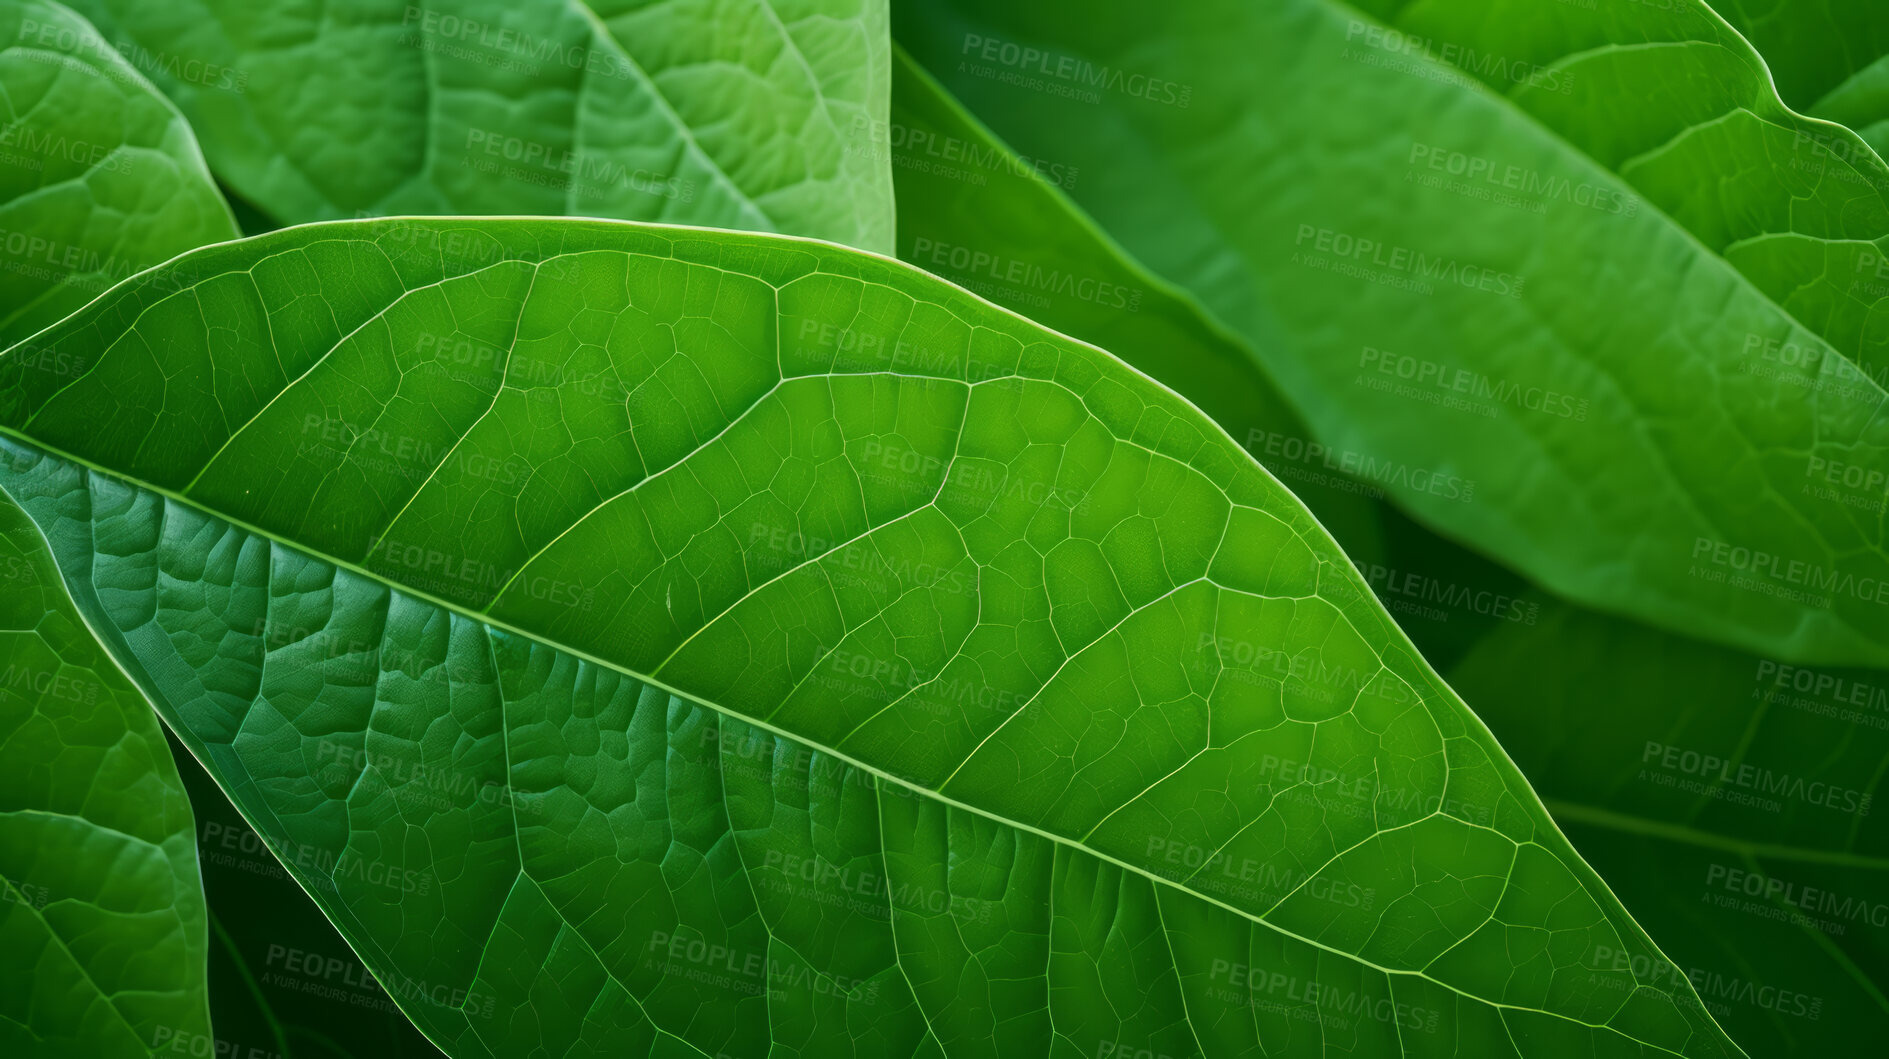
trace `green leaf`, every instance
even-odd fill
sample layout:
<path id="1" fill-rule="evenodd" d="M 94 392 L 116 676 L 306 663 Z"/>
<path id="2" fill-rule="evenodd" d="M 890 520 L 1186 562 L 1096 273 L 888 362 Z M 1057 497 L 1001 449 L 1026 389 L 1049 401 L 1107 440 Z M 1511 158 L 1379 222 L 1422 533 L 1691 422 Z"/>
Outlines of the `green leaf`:
<path id="1" fill-rule="evenodd" d="M 1853 467 L 1863 481 L 1889 481 L 1889 421 L 1882 417 L 1887 282 L 1874 279 L 1889 218 L 1874 154 L 1826 147 L 1850 133 L 1792 115 L 1772 95 L 1763 65 L 1739 37 L 1698 4 L 1368 3 L 1399 15 L 1394 29 L 1330 0 L 1083 7 L 957 0 L 899 6 L 898 35 L 918 60 L 1020 152 L 1081 168 L 1074 198 L 1137 258 L 1188 290 L 1259 352 L 1337 465 L 1382 486 L 1423 522 L 1492 555 L 1559 593 L 1599 608 L 1801 661 L 1889 662 L 1889 564 L 1881 523 L 1822 491 L 1819 474 Z"/>
<path id="2" fill-rule="evenodd" d="M 1767 64 L 1782 100 L 1801 112 L 1848 125 L 1881 154 L 1889 128 L 1889 23 L 1880 4 L 1865 0 L 1712 0 L 1712 7 L 1756 48 Z"/>
<path id="3" fill-rule="evenodd" d="M 211 179 L 190 130 L 176 110 L 80 17 L 51 0 L 7 0 L 0 8 L 0 164 L 0 346 L 9 346 L 63 317 L 123 279 L 191 248 L 235 237 L 234 221 Z"/>
<path id="4" fill-rule="evenodd" d="M 145 1056 L 170 1049 L 207 1055 L 212 1043 L 205 980 L 205 908 L 193 843 L 190 807 L 156 720 L 138 692 L 101 649 L 68 596 L 44 539 L 22 509 L 0 494 L 0 952 L 0 1046 L 11 1056 Z"/>
<path id="5" fill-rule="evenodd" d="M 1849 1055 L 1888 1021 L 1889 833 L 1877 795 L 1889 749 L 1889 672 L 1800 667 L 1703 643 L 1562 605 L 1546 607 L 1535 624 L 1505 623 L 1450 672 L 1452 682 L 1495 730 L 1571 837 L 1690 978 L 1709 1009 L 1755 1055 Z"/>
<path id="6" fill-rule="evenodd" d="M 1198 412 L 1119 362 L 885 258 L 779 237 L 594 222 L 437 220 L 309 226 L 203 250 L 123 286 L 44 338 L 99 354 L 83 378 L 58 387 L 6 355 L 0 381 L 25 397 L 5 423 L 6 489 L 45 528 L 72 588 L 126 667 L 416 1022 L 450 1054 L 1092 1055 L 1129 1048 L 1174 1056 L 1325 1048 L 1394 1055 L 1740 1055 L 1672 974 L 1655 948 L 1568 846 L 1495 742 L 1411 648 L 1307 511 Z M 1625 968 L 1592 966 L 1601 947 L 1631 954 Z"/>
<path id="7" fill-rule="evenodd" d="M 890 250 L 893 232 L 891 177 L 886 165 L 847 147 L 854 127 L 885 118 L 890 58 L 884 0 L 453 0 L 373 0 L 337 5 L 270 0 L 199 0 L 173 5 L 134 0 L 80 0 L 79 7 L 177 102 L 201 136 L 214 171 L 241 196 L 281 224 L 385 214 L 523 214 L 600 216 L 814 235 L 874 250 Z"/>
<path id="8" fill-rule="evenodd" d="M 192 812 L 156 719 L 74 610 L 39 532 L 16 505 L 0 496 L 0 688 L 1 864 L 0 944 L 10 955 L 0 976 L 0 1034 L 9 1054 L 139 1056 L 166 1051 L 205 1055 L 217 1050 L 209 1021 L 205 905 L 193 842 Z M 68 314 L 119 281 L 186 250 L 236 236 L 235 225 L 182 116 L 79 16 L 50 0 L 11 0 L 0 9 L 0 183 L 0 344 L 12 344 Z M 26 346 L 17 355 L 46 377 L 71 379 L 87 366 L 68 355 Z"/>
<path id="9" fill-rule="evenodd" d="M 1885 864 L 1869 809 L 1857 815 L 1843 803 L 1875 788 L 1889 708 L 1878 689 L 1889 685 L 1889 673 L 1797 669 L 1553 602 L 1541 589 L 1392 517 L 1383 565 L 1360 569 L 1433 663 L 1474 651 L 1450 680 L 1488 721 L 1581 849 L 1694 983 L 1710 1011 L 1756 1055 L 1847 1054 L 1883 1024 L 1888 969 L 1878 939 Z M 1658 779 L 1684 780 L 1684 772 L 1658 767 L 1674 745 L 1678 767 L 1716 751 L 1732 799 L 1752 784 L 1825 797 L 1824 804 L 1780 807 L 1676 796 Z M 1823 930 L 1791 916 L 1790 900 L 1827 903 L 1856 922 L 1824 920 Z M 1215 393 L 1178 370 L 1168 372 L 1170 384 L 1207 407 Z M 1000 245 L 1011 219 L 970 246 Z M 916 137 L 915 156 L 942 149 Z M 895 79 L 895 121 L 906 81 Z M 1655 744 L 1652 775 L 1638 776 Z"/>
<path id="10" fill-rule="evenodd" d="M 1748 40 L 1764 58 L 1783 102 L 1807 113 L 1889 51 L 1889 21 L 1884 20 L 1880 6 L 1861 0 L 1711 0 L 1710 6 Z"/>
<path id="11" fill-rule="evenodd" d="M 1880 155 L 1889 150 L 1889 69 L 1872 67 L 1845 84 L 1842 89 L 1823 100 L 1816 109 L 1815 116 L 1847 126 Z"/>
<path id="12" fill-rule="evenodd" d="M 240 1059 L 438 1059 L 441 1053 L 419 1032 L 360 963 L 344 939 L 187 748 L 171 734 L 171 749 L 195 818 L 197 856 L 210 918 L 209 980 L 210 1012 L 221 1055 Z"/>
<path id="13" fill-rule="evenodd" d="M 1076 166 L 1019 156 L 968 113 L 903 51 L 895 46 L 891 122 L 870 128 L 870 146 L 892 162 L 899 213 L 899 257 L 1051 328 L 1099 346 L 1184 395 L 1245 445 L 1313 511 L 1355 561 L 1379 554 L 1377 491 L 1304 456 L 1311 435 L 1250 348 L 1207 316 L 1191 296 L 1152 274 L 1109 239 L 1067 196 L 1083 175 Z"/>

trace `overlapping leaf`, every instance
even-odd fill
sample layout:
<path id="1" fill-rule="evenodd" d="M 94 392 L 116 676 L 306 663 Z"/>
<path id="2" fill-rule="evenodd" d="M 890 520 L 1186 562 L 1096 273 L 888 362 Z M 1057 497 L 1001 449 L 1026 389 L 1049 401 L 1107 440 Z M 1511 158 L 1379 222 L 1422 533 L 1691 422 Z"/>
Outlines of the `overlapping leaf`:
<path id="1" fill-rule="evenodd" d="M 0 1046 L 13 1056 L 141 1057 L 169 1048 L 207 1052 L 213 1048 L 205 981 L 205 910 L 194 846 L 190 807 L 156 720 L 140 695 L 93 638 L 66 591 L 40 532 L 18 506 L 0 496 L 0 952 Z"/>
<path id="2" fill-rule="evenodd" d="M 1847 1054 L 1888 1027 L 1889 838 L 1878 796 L 1889 749 L 1889 673 L 1802 667 L 1671 636 L 1627 622 L 1557 606 L 1532 625 L 1508 624 L 1451 671 L 1452 682 L 1484 713 L 1576 843 L 1673 955 L 1716 1016 L 1755 1055 Z"/>
<path id="3" fill-rule="evenodd" d="M 190 807 L 155 719 L 74 610 L 38 531 L 19 508 L 0 498 L 0 832 L 0 945 L 9 955 L 0 971 L 0 1036 L 9 1055 L 143 1056 L 166 1047 L 212 1049 L 205 974 L 205 908 L 194 851 Z M 197 245 L 234 237 L 234 226 L 181 116 L 77 15 L 49 0 L 14 0 L 0 8 L 0 343 L 10 344 L 49 324 L 131 274 Z M 76 377 L 87 365 L 28 346 L 14 354 L 50 377 Z"/>
<path id="4" fill-rule="evenodd" d="M 1140 260 L 1186 287 L 1260 351 L 1328 448 L 1423 519 L 1576 600 L 1795 660 L 1880 662 L 1889 656 L 1889 569 L 1881 519 L 1851 501 L 1889 481 L 1889 423 L 1880 416 L 1889 284 L 1875 277 L 1889 225 L 1880 161 L 1843 130 L 1786 111 L 1751 48 L 1698 4 L 1366 3 L 1362 11 L 1324 0 L 1099 8 L 1071 18 L 1061 7 L 957 1 L 898 6 L 898 35 L 925 66 L 1021 152 L 1081 167 L 1075 198 Z"/>
<path id="5" fill-rule="evenodd" d="M 1881 5 L 1862 0 L 1712 0 L 1712 7 L 1758 49 L 1769 68 L 1783 101 L 1801 112 L 1848 125 L 1881 153 L 1889 127 L 1889 24 Z"/>
<path id="6" fill-rule="evenodd" d="M 125 276 L 176 253 L 235 235 L 183 120 L 132 68 L 156 79 L 204 125 L 221 174 L 283 221 L 394 209 L 611 213 L 795 231 L 890 247 L 890 187 L 883 163 L 843 149 L 839 138 L 885 116 L 887 46 L 883 4 L 736 4 L 642 12 L 625 5 L 380 5 L 319 12 L 286 3 L 165 7 L 87 3 L 113 36 L 109 44 L 64 10 L 36 3 L 6 5 L 27 20 L 13 40 L 76 52 L 142 92 L 123 120 L 162 115 L 166 136 L 188 147 L 175 166 L 200 186 L 178 196 L 148 158 L 126 152 L 104 159 L 103 171 L 123 174 L 106 204 L 129 215 L 153 202 L 168 219 L 209 200 L 217 223 L 104 260 L 111 273 L 69 280 L 76 292 L 26 319 L 9 337 L 32 333 Z M 307 1054 L 391 1054 L 407 1045 L 381 1025 L 388 1000 L 364 971 L 349 972 L 337 938 L 299 893 L 256 891 L 267 853 L 234 827 L 221 792 L 208 782 L 194 789 L 215 901 L 240 935 L 214 951 L 221 1047 Z M 50 240 L 44 249 L 22 221 L 24 274 L 94 267 L 104 255 Z M 52 211 L 39 201 L 27 216 L 85 232 L 95 242 L 118 237 L 108 212 Z M 77 153 L 98 135 L 24 125 L 10 130 L 5 143 Z M 50 97 L 24 120 L 71 122 L 103 108 Z M 441 151 L 437 131 L 451 125 L 462 150 Z M 50 69 L 42 55 L 19 51 L 25 71 Z M 36 94 L 16 89 L 11 97 L 26 105 Z M 330 1026 L 324 1010 L 348 1016 Z"/>
<path id="7" fill-rule="evenodd" d="M 1670 953 L 1725 1029 L 1754 1055 L 1845 1054 L 1889 1025 L 1882 930 L 1889 925 L 1878 793 L 1889 714 L 1883 671 L 1802 666 L 1711 645 L 1565 604 L 1501 568 L 1410 526 L 1392 526 L 1385 575 L 1372 581 L 1384 602 L 1514 756 L 1561 826 L 1652 936 Z"/>
<path id="8" fill-rule="evenodd" d="M 1107 1044 L 1172 1054 L 1349 1049 L 1370 1054 L 1736 1054 L 1684 984 L 1644 985 L 1666 963 L 1563 841 L 1494 742 L 1413 652 L 1307 512 L 1196 412 L 1114 361 L 894 263 L 808 242 L 600 223 L 443 221 L 315 226 L 200 252 L 119 290 L 44 338 L 101 355 L 76 384 L 44 379 L 9 355 L 0 372 L 28 398 L 9 424 L 7 488 L 43 526 L 78 597 L 121 659 L 422 1027 L 456 1055 L 542 1051 L 858 1054 L 1092 1054 Z"/>
<path id="9" fill-rule="evenodd" d="M 1065 334 L 1096 344 L 1188 397 L 1295 492 L 1360 565 L 1379 556 L 1377 488 L 1351 480 L 1315 440 L 1253 352 L 1203 312 L 1195 301 L 1130 258 L 1066 197 L 1083 177 L 1079 166 L 1018 156 L 944 92 L 902 49 L 895 49 L 891 121 L 870 130 L 869 144 L 892 162 L 899 210 L 899 257 Z"/>
<path id="10" fill-rule="evenodd" d="M 191 132 L 179 114 L 81 18 L 51 0 L 10 0 L 0 6 L 0 345 L 11 345 L 62 317 L 121 280 L 184 251 L 236 236 L 234 224 L 208 173 Z"/>
<path id="11" fill-rule="evenodd" d="M 1540 589 L 1383 511 L 1388 551 L 1362 571 L 1387 606 L 1493 727 L 1572 835 L 1651 933 L 1671 950 L 1716 1017 L 1756 1054 L 1841 1053 L 1884 1023 L 1878 894 L 1883 886 L 1872 823 L 1877 765 L 1889 752 L 1876 737 L 1889 713 L 1870 673 L 1809 669 L 1717 648 L 1556 602 Z M 950 110 L 924 77 L 899 77 L 893 107 L 905 153 L 896 161 L 902 213 L 921 219 L 950 213 L 952 225 L 977 234 L 964 244 L 988 261 L 1019 254 L 1010 233 L 1023 232 L 1033 246 L 1058 249 L 1077 243 L 1088 226 L 1080 216 L 1035 222 L 1050 234 L 1029 236 L 1048 191 L 993 175 L 1054 168 L 1009 156 L 999 144 L 964 145 L 971 133 L 927 123 L 919 115 Z M 1211 367 L 1218 359 L 1195 344 L 1170 341 L 1172 363 L 1149 367 L 1233 427 Z M 1839 916 L 1808 916 L 1789 902 L 1829 905 Z M 1038 251 L 1065 270 L 1080 256 Z M 998 218 L 988 229 L 975 224 L 977 216 Z"/>
<path id="12" fill-rule="evenodd" d="M 164 1041 L 175 1051 L 216 1051 L 235 1059 L 440 1059 L 441 1053 L 412 1024 L 290 872 L 186 747 L 172 738 L 170 747 L 196 822 L 197 856 L 210 923 L 208 971 L 214 1048 L 195 1041 Z"/>
<path id="13" fill-rule="evenodd" d="M 884 0 L 700 0 L 655 4 L 632 0 L 382 0 L 336 5 L 257 0 L 79 0 L 81 9 L 177 102 L 198 132 L 215 172 L 241 197 L 279 224 L 394 213 L 531 214 L 602 216 L 814 235 L 874 250 L 890 250 L 893 214 L 889 171 L 866 154 L 848 149 L 854 126 L 885 119 L 889 57 Z"/>

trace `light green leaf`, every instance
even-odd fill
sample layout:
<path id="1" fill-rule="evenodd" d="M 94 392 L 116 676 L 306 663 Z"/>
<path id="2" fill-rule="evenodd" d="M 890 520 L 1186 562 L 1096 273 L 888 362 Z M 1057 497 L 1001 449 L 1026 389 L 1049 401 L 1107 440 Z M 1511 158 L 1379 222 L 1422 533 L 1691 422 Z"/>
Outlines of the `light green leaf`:
<path id="1" fill-rule="evenodd" d="M 1579 847 L 1690 978 L 1710 1010 L 1753 1055 L 1849 1055 L 1888 1026 L 1889 832 L 1878 796 L 1889 755 L 1889 672 L 1800 667 L 1658 632 L 1637 624 L 1555 604 L 1531 624 L 1504 623 L 1451 672 L 1451 681 L 1489 722 Z"/>
<path id="2" fill-rule="evenodd" d="M 1874 279 L 1889 221 L 1880 161 L 1841 129 L 1794 116 L 1771 93 L 1761 61 L 1719 20 L 1698 4 L 1367 3 L 1398 14 L 1396 29 L 1331 0 L 1095 7 L 956 1 L 899 5 L 899 36 L 915 57 L 1019 151 L 1081 168 L 1074 198 L 1137 258 L 1188 289 L 1255 348 L 1336 459 L 1448 536 L 1471 543 L 1561 594 L 1600 608 L 1802 661 L 1889 661 L 1889 564 L 1882 523 L 1820 489 L 1818 474 L 1849 467 L 1864 481 L 1889 482 L 1889 421 L 1881 413 L 1889 281 Z"/>
<path id="3" fill-rule="evenodd" d="M 235 237 L 235 225 L 206 168 L 190 130 L 178 113 L 81 18 L 52 0 L 8 0 L 0 5 L 0 345 L 11 345 L 61 318 L 121 280 L 191 248 Z"/>
<path id="4" fill-rule="evenodd" d="M 146 1056 L 172 1048 L 206 1054 L 212 1045 L 205 979 L 205 908 L 193 843 L 190 807 L 156 719 L 139 694 L 94 639 L 68 596 L 40 531 L 19 507 L 0 494 L 0 952 L 0 1047 L 8 1056 Z"/>
<path id="5" fill-rule="evenodd" d="M 74 591 L 128 669 L 418 1024 L 451 1054 L 1080 1055 L 1125 1048 L 1175 1055 L 1344 1050 L 1373 1055 L 1738 1055 L 1685 985 L 1644 986 L 1666 962 L 1568 846 L 1492 738 L 1415 653 L 1311 516 L 1202 415 L 1118 362 L 895 262 L 805 240 L 594 222 L 440 220 L 307 226 L 198 252 L 124 286 L 44 337 L 52 348 L 96 351 L 87 374 L 62 388 L 1 357 L 0 384 L 24 394 L 5 428 L 5 487 L 45 529 Z M 1620 969 L 1592 965 L 1601 947 L 1639 957 Z"/>
<path id="6" fill-rule="evenodd" d="M 1355 481 L 1306 450 L 1312 436 L 1249 348 L 1206 315 L 1191 296 L 1147 271 L 1094 225 L 1065 194 L 1082 179 L 1079 167 L 1018 156 L 944 92 L 902 49 L 895 48 L 891 121 L 871 129 L 870 147 L 891 159 L 897 191 L 900 257 L 1059 332 L 1096 344 L 1186 396 L 1250 450 L 1306 504 L 1359 564 L 1379 556 L 1377 487 Z"/>
<path id="7" fill-rule="evenodd" d="M 213 169 L 239 195 L 282 224 L 380 214 L 549 214 L 682 222 L 817 236 L 875 250 L 890 250 L 893 233 L 891 178 L 887 166 L 847 147 L 853 127 L 885 119 L 890 60 L 884 0 L 466 0 L 363 0 L 342 5 L 286 0 L 79 0 L 82 9 L 177 101 L 202 138 Z"/>

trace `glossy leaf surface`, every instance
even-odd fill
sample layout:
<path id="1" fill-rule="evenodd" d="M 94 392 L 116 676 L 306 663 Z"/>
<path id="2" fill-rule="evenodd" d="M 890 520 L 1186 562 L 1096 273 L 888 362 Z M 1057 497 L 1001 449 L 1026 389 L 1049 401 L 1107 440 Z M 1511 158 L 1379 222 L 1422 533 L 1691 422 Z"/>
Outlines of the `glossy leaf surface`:
<path id="1" fill-rule="evenodd" d="M 0 971 L 0 1046 L 16 1056 L 144 1056 L 169 1047 L 212 1050 L 205 972 L 206 920 L 188 801 L 154 715 L 89 631 L 68 597 L 42 537 L 22 509 L 0 496 L 0 891 L 0 947 L 9 955 Z M 49 324 L 135 272 L 196 246 L 233 237 L 234 225 L 181 116 L 76 14 L 48 0 L 16 0 L 0 7 L 0 206 L 0 341 L 12 343 Z M 52 377 L 74 377 L 85 365 L 29 347 L 16 354 Z"/>
<path id="2" fill-rule="evenodd" d="M 1318 1053 L 1335 1042 L 1367 1055 L 1737 1054 L 1686 988 L 1646 988 L 1633 970 L 1593 965 L 1601 947 L 1665 963 L 1554 828 L 1502 751 L 1414 652 L 1308 513 L 1204 417 L 1120 363 L 897 263 L 807 241 L 587 221 L 394 222 L 306 227 L 197 253 L 120 289 L 46 338 L 100 356 L 69 386 L 0 357 L 0 383 L 24 393 L 4 485 L 47 531 L 73 590 L 124 663 L 418 1024 L 453 1055 L 592 1049 L 613 1054 L 1093 1054 L 1108 1041 L 1167 1054 Z"/>

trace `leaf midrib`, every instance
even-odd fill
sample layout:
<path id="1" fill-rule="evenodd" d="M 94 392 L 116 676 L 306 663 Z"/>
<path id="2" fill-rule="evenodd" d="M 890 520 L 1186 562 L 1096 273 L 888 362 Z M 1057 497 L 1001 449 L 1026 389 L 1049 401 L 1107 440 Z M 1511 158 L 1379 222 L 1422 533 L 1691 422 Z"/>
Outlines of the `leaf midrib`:
<path id="1" fill-rule="evenodd" d="M 1538 1014 L 1614 1034 L 1665 1054 L 1684 1058 L 1684 1054 L 1634 1038 L 1612 1025 L 1587 1022 L 1562 1013 L 1502 1002 L 1477 995 L 1422 971 L 1391 968 L 1293 931 L 1186 885 L 1068 838 L 958 800 L 761 719 L 752 718 L 617 663 L 389 579 L 356 564 L 324 554 L 241 519 L 219 512 L 165 487 L 106 467 L 0 424 L 0 435 L 106 478 L 131 484 L 266 540 L 354 574 L 394 592 L 434 606 L 488 628 L 537 643 L 624 676 L 728 718 L 809 747 L 858 770 L 939 803 L 1070 848 L 1170 889 L 1224 910 L 1301 943 L 1388 976 L 1416 977 L 1498 1011 L 1514 1010 Z M 1444 815 L 1439 809 L 1404 826 Z M 0 494 L 12 496 L 1 481 Z M 1621 1001 L 1620 1011 L 1631 1001 L 1631 996 Z M 1538 843 L 1531 839 L 1517 846 Z"/>

